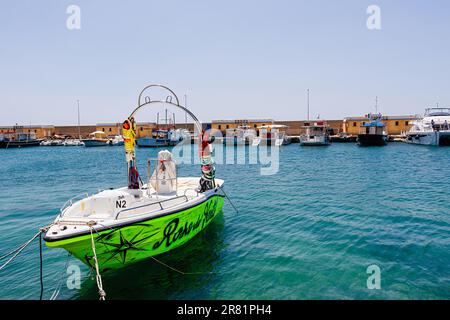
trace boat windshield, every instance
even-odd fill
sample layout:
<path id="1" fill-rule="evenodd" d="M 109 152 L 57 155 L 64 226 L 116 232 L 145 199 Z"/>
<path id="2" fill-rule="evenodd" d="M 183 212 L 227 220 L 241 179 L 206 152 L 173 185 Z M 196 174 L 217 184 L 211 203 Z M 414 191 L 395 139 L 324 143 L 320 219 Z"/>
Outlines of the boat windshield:
<path id="1" fill-rule="evenodd" d="M 426 117 L 435 116 L 450 116 L 450 108 L 428 108 L 430 109 L 426 109 L 425 114 Z"/>

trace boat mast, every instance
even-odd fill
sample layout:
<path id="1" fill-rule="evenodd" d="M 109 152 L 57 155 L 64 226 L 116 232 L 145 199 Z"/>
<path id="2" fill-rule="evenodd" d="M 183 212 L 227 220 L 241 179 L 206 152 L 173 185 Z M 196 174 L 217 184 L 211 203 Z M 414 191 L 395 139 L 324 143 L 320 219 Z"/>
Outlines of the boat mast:
<path id="1" fill-rule="evenodd" d="M 377 115 L 378 113 L 378 96 L 376 96 L 375 103 L 375 109 Z"/>
<path id="2" fill-rule="evenodd" d="M 77 103 L 78 119 L 78 131 L 79 139 L 81 139 L 81 135 L 80 122 L 80 110 L 79 101 L 77 98 Z"/>
<path id="3" fill-rule="evenodd" d="M 157 114 L 157 122 L 156 125 L 158 131 L 159 128 L 159 111 Z"/>
<path id="4" fill-rule="evenodd" d="M 165 112 L 165 116 L 166 130 L 168 130 L 168 111 L 166 107 Z"/>
<path id="5" fill-rule="evenodd" d="M 310 118 L 310 89 L 307 89 L 307 119 L 309 122 Z"/>
<path id="6" fill-rule="evenodd" d="M 187 130 L 187 113 L 185 110 L 185 126 Z M 186 94 L 184 95 L 185 101 L 185 108 L 187 108 L 187 96 Z"/>

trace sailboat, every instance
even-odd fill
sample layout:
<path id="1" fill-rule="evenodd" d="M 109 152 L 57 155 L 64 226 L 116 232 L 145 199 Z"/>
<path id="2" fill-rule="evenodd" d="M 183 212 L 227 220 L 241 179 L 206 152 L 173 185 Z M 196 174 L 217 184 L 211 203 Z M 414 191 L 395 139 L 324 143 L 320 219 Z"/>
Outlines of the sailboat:
<path id="1" fill-rule="evenodd" d="M 142 90 L 139 96 L 138 105 L 122 125 L 126 161 L 128 170 L 128 185 L 120 188 L 105 190 L 92 195 L 85 195 L 68 200 L 44 237 L 47 246 L 54 248 L 63 248 L 90 267 L 95 266 L 102 270 L 121 268 L 131 264 L 172 250 L 186 243 L 210 224 L 222 209 L 224 196 L 221 192 L 224 181 L 216 178 L 210 143 L 212 142 L 194 114 L 180 104 L 177 95 L 170 89 L 161 85 L 149 85 Z M 148 176 L 146 182 L 142 181 L 136 166 L 135 144 L 136 130 L 135 114 L 143 107 L 149 107 L 159 103 L 164 103 L 187 112 L 193 118 L 199 138 L 199 152 L 202 176 L 198 177 L 179 177 L 173 155 L 167 150 L 160 150 L 157 159 L 148 159 Z M 152 88 L 162 88 L 170 93 L 165 100 L 151 99 L 147 96 L 142 100 L 143 94 Z"/>

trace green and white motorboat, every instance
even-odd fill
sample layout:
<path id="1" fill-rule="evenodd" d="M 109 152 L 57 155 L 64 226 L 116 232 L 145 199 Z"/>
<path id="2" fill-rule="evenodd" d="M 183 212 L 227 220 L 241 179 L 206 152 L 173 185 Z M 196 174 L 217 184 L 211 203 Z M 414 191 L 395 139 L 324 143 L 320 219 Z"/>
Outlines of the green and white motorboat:
<path id="1" fill-rule="evenodd" d="M 138 106 L 123 124 L 123 132 L 128 170 L 128 186 L 116 189 L 105 190 L 93 195 L 72 199 L 67 202 L 47 232 L 44 239 L 48 247 L 64 249 L 90 267 L 94 267 L 97 259 L 99 270 L 116 269 L 170 251 L 186 243 L 209 225 L 222 210 L 224 195 L 220 192 L 224 181 L 215 178 L 215 170 L 211 156 L 210 141 L 196 117 L 188 110 L 179 104 L 178 98 L 172 90 L 160 85 L 151 85 L 144 88 L 139 96 Z M 154 103 L 164 103 L 180 108 L 193 118 L 200 138 L 199 152 L 201 160 L 202 177 L 178 177 L 175 163 L 170 152 L 166 150 L 160 151 L 154 167 L 154 172 L 150 175 L 151 160 L 147 161 L 149 176 L 146 183 L 142 182 L 136 169 L 135 148 L 136 125 L 133 115 L 142 107 Z M 141 101 L 144 92 L 155 86 L 169 91 L 170 95 L 165 100 L 152 100 L 147 96 Z"/>

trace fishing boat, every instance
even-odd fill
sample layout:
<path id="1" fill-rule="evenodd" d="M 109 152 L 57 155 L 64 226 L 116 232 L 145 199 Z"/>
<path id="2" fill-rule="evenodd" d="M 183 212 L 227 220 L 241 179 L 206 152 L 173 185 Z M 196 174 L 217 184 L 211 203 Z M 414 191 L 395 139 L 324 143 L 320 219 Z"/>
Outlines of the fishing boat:
<path id="1" fill-rule="evenodd" d="M 82 139 L 82 143 L 83 142 L 85 147 L 97 147 L 108 146 L 109 144 L 109 140 L 107 137 L 106 133 L 102 131 L 96 131 L 91 133 L 90 133 L 88 138 L 86 139 Z"/>
<path id="2" fill-rule="evenodd" d="M 44 237 L 47 246 L 54 248 L 63 248 L 90 267 L 97 267 L 101 270 L 116 269 L 172 250 L 186 243 L 210 224 L 222 209 L 224 196 L 221 192 L 224 181 L 215 177 L 215 170 L 211 152 L 210 139 L 195 116 L 188 110 L 179 104 L 179 100 L 173 91 L 161 85 L 151 85 L 144 88 L 139 96 L 138 105 L 131 114 L 123 123 L 123 131 L 125 154 L 128 172 L 128 185 L 120 188 L 105 190 L 93 195 L 85 195 L 69 200 L 63 207 Z M 147 165 L 148 175 L 146 181 L 142 181 L 136 166 L 135 146 L 136 128 L 135 115 L 143 106 L 151 106 L 155 103 L 165 103 L 187 112 L 193 118 L 198 136 L 202 175 L 198 177 L 179 177 L 173 155 L 168 150 L 160 150 L 157 159 L 148 160 Z M 150 99 L 147 95 L 142 99 L 145 92 L 154 87 L 165 89 L 170 93 L 166 100 Z"/>
<path id="3" fill-rule="evenodd" d="M 271 124 L 273 125 L 266 125 L 258 127 L 259 133 L 258 137 L 254 138 L 252 145 L 254 146 L 258 145 L 275 146 L 287 145 L 291 143 L 291 139 L 286 135 L 286 131 L 289 126 L 283 125 Z"/>
<path id="4" fill-rule="evenodd" d="M 17 148 L 28 147 L 39 146 L 43 139 L 37 139 L 35 132 L 16 132 L 15 130 L 12 132 L 0 134 L 0 148 Z"/>
<path id="5" fill-rule="evenodd" d="M 408 143 L 415 144 L 433 146 L 450 146 L 450 108 L 429 108 L 425 110 L 424 118 L 413 122 L 411 129 L 407 132 L 405 141 Z"/>
<path id="6" fill-rule="evenodd" d="M 325 121 L 317 121 L 312 124 L 305 125 L 303 128 L 306 130 L 305 134 L 300 136 L 300 146 L 326 146 L 330 144 L 329 134 L 328 129 L 329 127 Z"/>
<path id="7" fill-rule="evenodd" d="M 382 121 L 382 116 L 380 112 L 375 114 L 368 114 L 369 121 L 362 124 L 361 127 L 359 135 L 358 133 L 357 141 L 358 145 L 363 146 L 383 146 L 387 144 L 388 137 L 386 130 L 386 125 Z"/>

